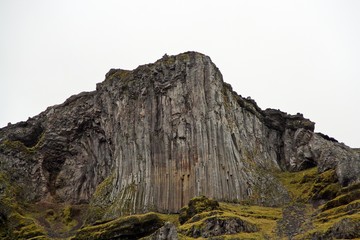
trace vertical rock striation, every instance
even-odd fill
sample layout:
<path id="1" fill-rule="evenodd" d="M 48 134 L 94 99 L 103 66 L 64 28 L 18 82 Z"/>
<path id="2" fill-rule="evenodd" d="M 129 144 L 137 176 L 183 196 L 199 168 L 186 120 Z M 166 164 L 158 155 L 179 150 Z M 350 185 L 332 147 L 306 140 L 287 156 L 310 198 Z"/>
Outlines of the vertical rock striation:
<path id="1" fill-rule="evenodd" d="M 106 75 L 106 80 L 97 85 L 96 91 L 70 97 L 65 103 L 51 107 L 34 118 L 0 129 L 0 171 L 11 176 L 12 180 L 23 186 L 24 196 L 31 201 L 43 200 L 90 204 L 107 207 L 106 217 L 129 213 L 153 210 L 164 212 L 176 212 L 194 196 L 204 195 L 222 201 L 247 201 L 257 204 L 274 206 L 288 201 L 288 193 L 274 176 L 274 172 L 287 170 L 296 171 L 317 165 L 321 171 L 334 168 L 343 186 L 360 180 L 360 153 L 322 134 L 314 133 L 314 123 L 300 115 L 290 115 L 275 109 L 261 110 L 252 99 L 241 97 L 231 89 L 230 85 L 224 83 L 220 72 L 209 57 L 195 52 L 188 52 L 175 56 L 165 56 L 153 64 L 143 65 L 132 71 L 112 69 Z"/>
<path id="2" fill-rule="evenodd" d="M 194 196 L 204 195 L 221 200 L 234 201 L 251 199 L 259 203 L 273 204 L 286 200 L 286 192 L 267 171 L 280 170 L 282 136 L 278 132 L 264 125 L 262 111 L 250 100 L 246 100 L 233 93 L 230 87 L 223 83 L 221 74 L 209 57 L 195 53 L 188 53 L 173 57 L 165 57 L 154 64 L 142 66 L 132 72 L 117 70 L 110 71 L 105 82 L 98 85 L 97 91 L 104 93 L 101 97 L 103 106 L 107 106 L 103 124 L 108 127 L 115 149 L 113 156 L 115 162 L 113 188 L 109 194 L 111 202 L 117 202 L 115 211 L 145 211 L 151 209 L 174 212 L 184 205 Z"/>

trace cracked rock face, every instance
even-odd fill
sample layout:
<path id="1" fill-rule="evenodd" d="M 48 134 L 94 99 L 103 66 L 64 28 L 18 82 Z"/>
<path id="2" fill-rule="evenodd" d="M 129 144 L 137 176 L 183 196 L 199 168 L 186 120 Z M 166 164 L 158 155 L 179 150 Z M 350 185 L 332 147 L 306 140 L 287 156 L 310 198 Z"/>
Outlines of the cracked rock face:
<path id="1" fill-rule="evenodd" d="M 335 169 L 341 183 L 345 185 L 360 180 L 360 153 L 322 134 L 314 133 L 314 123 L 300 115 L 290 115 L 275 109 L 261 110 L 252 99 L 244 98 L 232 91 L 231 86 L 223 82 L 222 75 L 209 57 L 195 52 L 189 52 L 174 56 L 165 56 L 153 64 L 143 65 L 132 71 L 112 69 L 106 75 L 106 79 L 97 85 L 96 91 L 84 93 L 71 97 L 62 104 L 51 107 L 29 120 L 0 129 L 0 171 L 8 175 L 22 187 L 23 195 L 30 201 L 55 201 L 75 203 L 91 203 L 109 206 L 108 217 L 129 213 L 150 211 L 176 212 L 193 197 L 203 195 L 222 201 L 244 201 L 271 206 L 282 204 L 289 199 L 287 191 L 272 174 L 277 171 L 287 170 L 296 171 L 318 165 L 320 171 Z M 98 190 L 102 193 L 101 197 L 95 194 Z M 97 189 L 99 185 L 105 189 Z"/>

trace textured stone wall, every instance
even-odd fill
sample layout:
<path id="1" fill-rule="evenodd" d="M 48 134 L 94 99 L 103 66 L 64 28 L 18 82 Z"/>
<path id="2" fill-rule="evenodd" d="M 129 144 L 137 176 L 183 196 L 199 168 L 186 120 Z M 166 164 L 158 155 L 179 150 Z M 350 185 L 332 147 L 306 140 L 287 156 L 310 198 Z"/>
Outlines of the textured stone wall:
<path id="1" fill-rule="evenodd" d="M 115 173 L 114 188 L 110 195 L 113 200 L 120 198 L 125 210 L 129 207 L 136 211 L 154 207 L 163 211 L 176 211 L 194 196 L 203 195 L 223 200 L 246 200 L 256 191 L 254 188 L 260 178 L 265 183 L 272 180 L 260 173 L 254 168 L 280 170 L 278 153 L 281 136 L 278 132 L 265 126 L 257 116 L 239 105 L 236 97 L 223 83 L 221 74 L 209 57 L 198 54 L 186 54 L 175 57 L 165 57 L 159 62 L 127 74 L 124 78 L 116 79 L 116 74 L 123 76 L 121 70 L 107 77 L 117 85 L 102 84 L 98 86 L 99 91 L 107 93 L 105 99 L 116 99 L 115 103 L 108 104 L 112 117 L 111 125 L 115 124 L 115 129 L 111 129 L 114 144 L 117 148 L 114 153 Z M 140 79 L 144 79 L 140 87 L 135 85 Z M 281 193 L 281 189 L 273 189 Z M 123 93 L 117 90 L 124 89 Z"/>
<path id="2" fill-rule="evenodd" d="M 194 196 L 203 195 L 225 201 L 245 201 L 266 205 L 277 205 L 288 201 L 288 193 L 274 176 L 277 171 L 289 170 L 296 171 L 318 165 L 321 172 L 331 168 L 335 169 L 343 185 L 359 180 L 360 157 L 358 152 L 322 134 L 314 133 L 314 123 L 299 115 L 290 115 L 274 109 L 261 110 L 252 99 L 243 98 L 231 90 L 231 86 L 223 82 L 221 73 L 208 57 L 199 53 L 189 52 L 175 56 L 165 56 L 153 64 L 143 65 L 132 71 L 112 69 L 106 75 L 106 80 L 97 85 L 96 91 L 72 96 L 65 103 L 51 107 L 37 116 L 26 121 L 0 129 L 0 171 L 7 173 L 16 181 L 24 186 L 23 192 L 28 200 L 62 201 L 75 203 L 90 202 L 94 205 L 107 207 L 106 217 L 127 213 L 154 210 L 165 212 L 176 212 Z"/>

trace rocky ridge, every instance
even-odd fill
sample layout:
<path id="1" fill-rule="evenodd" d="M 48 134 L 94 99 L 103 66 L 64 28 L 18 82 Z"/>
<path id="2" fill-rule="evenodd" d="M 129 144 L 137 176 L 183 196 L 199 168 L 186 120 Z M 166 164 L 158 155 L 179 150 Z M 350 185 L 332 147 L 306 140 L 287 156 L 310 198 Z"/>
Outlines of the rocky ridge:
<path id="1" fill-rule="evenodd" d="M 331 172 L 336 178 L 335 182 L 343 189 L 359 182 L 360 170 L 360 152 L 350 148 L 323 134 L 314 133 L 314 123 L 300 115 L 290 115 L 275 109 L 261 110 L 253 99 L 240 97 L 228 84 L 224 83 L 220 72 L 208 56 L 194 52 L 188 52 L 175 56 L 166 56 L 152 64 L 143 65 L 132 71 L 112 69 L 106 74 L 106 79 L 97 85 L 96 91 L 81 93 L 71 97 L 62 104 L 51 107 L 25 122 L 10 125 L 0 130 L 0 172 L 4 179 L 15 184 L 18 189 L 16 197 L 25 202 L 34 203 L 44 202 L 88 205 L 87 222 L 94 223 L 99 220 L 113 219 L 123 215 L 153 211 L 165 213 L 176 213 L 194 197 L 202 195 L 224 202 L 234 202 L 274 207 L 282 206 L 293 200 L 287 186 L 276 175 L 280 172 L 295 172 L 315 167 L 319 174 Z M 312 199 L 319 202 L 330 199 L 320 197 Z M 8 218 L 6 213 L 2 213 L 4 219 Z M 3 206 L 5 201 L 0 199 Z"/>

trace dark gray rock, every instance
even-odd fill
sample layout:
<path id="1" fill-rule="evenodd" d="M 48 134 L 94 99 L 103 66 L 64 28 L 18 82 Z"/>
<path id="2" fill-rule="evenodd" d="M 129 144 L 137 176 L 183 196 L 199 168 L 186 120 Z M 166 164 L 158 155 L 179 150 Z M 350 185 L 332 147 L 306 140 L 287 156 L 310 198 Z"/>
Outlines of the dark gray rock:
<path id="1" fill-rule="evenodd" d="M 360 221 L 356 219 L 346 218 L 344 218 L 338 222 L 333 225 L 329 231 L 329 235 L 336 238 L 341 239 L 348 239 L 359 238 L 360 236 Z"/>
<path id="2" fill-rule="evenodd" d="M 344 218 L 343 219 L 338 222 L 337 222 L 325 232 L 321 232 L 317 231 L 311 234 L 310 234 L 309 238 L 313 239 L 314 240 L 337 239 L 358 239 L 360 236 L 360 222 L 358 219 Z"/>
<path id="3" fill-rule="evenodd" d="M 207 218 L 203 221 L 201 225 L 193 225 L 189 230 L 182 232 L 187 236 L 195 238 L 201 237 L 206 238 L 218 236 L 223 235 L 229 235 L 243 232 L 247 232 L 249 233 L 258 231 L 258 227 L 256 225 L 246 221 L 238 217 L 231 217 L 216 216 Z"/>
<path id="4" fill-rule="evenodd" d="M 169 222 L 166 222 L 165 224 L 154 233 L 147 237 L 141 239 L 143 240 L 178 240 L 178 235 L 177 230 L 175 225 Z"/>
<path id="5" fill-rule="evenodd" d="M 74 95 L 62 104 L 51 107 L 29 120 L 0 129 L 0 171 L 10 176 L 13 182 L 23 187 L 24 197 L 31 202 L 43 200 L 76 203 L 89 203 L 106 208 L 105 218 L 112 218 L 122 214 L 155 210 L 163 212 L 176 212 L 193 197 L 203 195 L 223 201 L 244 201 L 270 206 L 280 205 L 290 200 L 287 191 L 273 175 L 273 171 L 288 170 L 295 171 L 317 165 L 321 172 L 331 168 L 336 170 L 339 179 L 343 185 L 358 181 L 360 175 L 359 152 L 313 132 L 315 124 L 300 114 L 290 115 L 275 109 L 261 110 L 253 99 L 242 97 L 234 92 L 228 84 L 224 83 L 220 72 L 209 57 L 195 52 L 189 52 L 174 56 L 165 56 L 153 64 L 143 65 L 132 71 L 113 69 L 108 72 L 105 80 L 97 85 L 96 91 Z M 98 185 L 106 179 L 106 196 L 94 195 Z"/>

